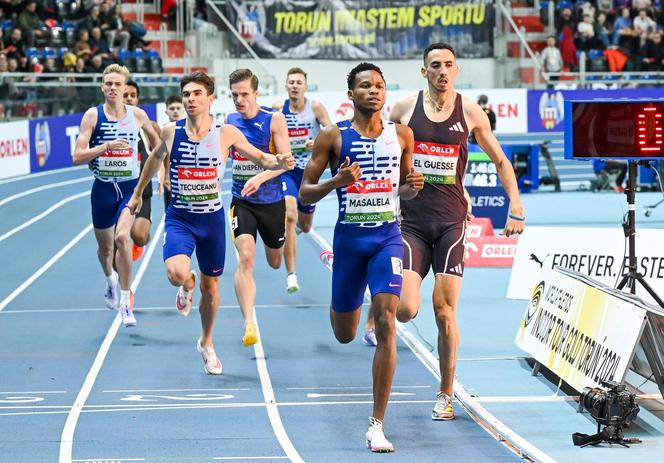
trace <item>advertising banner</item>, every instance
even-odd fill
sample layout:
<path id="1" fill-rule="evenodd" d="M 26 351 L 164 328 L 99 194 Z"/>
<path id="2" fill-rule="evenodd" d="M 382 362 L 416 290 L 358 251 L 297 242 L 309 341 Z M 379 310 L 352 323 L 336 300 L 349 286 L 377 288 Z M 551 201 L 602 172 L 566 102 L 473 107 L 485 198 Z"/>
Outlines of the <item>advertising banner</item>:
<path id="1" fill-rule="evenodd" d="M 443 3 L 432 0 L 389 0 L 385 1 L 369 0 L 310 1 L 304 0 L 270 0 L 262 2 L 232 0 L 227 3 L 227 14 L 236 24 L 241 34 L 259 56 L 266 58 L 356 59 L 395 59 L 420 57 L 423 49 L 433 42 L 446 42 L 455 47 L 457 58 L 487 58 L 493 56 L 493 32 L 495 21 L 493 0 L 450 0 Z"/>
<path id="2" fill-rule="evenodd" d="M 1 124 L 0 131 L 0 178 L 6 178 L 30 173 L 30 161 L 28 125 L 28 120 Z"/>
<path id="3" fill-rule="evenodd" d="M 527 96 L 528 117 L 527 132 L 562 132 L 564 128 L 564 101 L 571 99 L 581 100 L 586 99 L 607 99 L 611 100 L 649 98 L 662 98 L 663 94 L 662 89 L 652 88 L 642 89 L 602 90 L 529 90 Z"/>
<path id="4" fill-rule="evenodd" d="M 579 392 L 586 387 L 600 387 L 603 380 L 622 382 L 629 366 L 644 326 L 647 309 L 643 302 L 616 291 L 578 273 L 557 268 L 553 269 L 546 268 L 536 279 L 536 283 L 531 289 L 530 299 L 516 335 L 515 342 L 517 346 L 532 355 L 535 359 Z"/>
<path id="5" fill-rule="evenodd" d="M 54 169 L 73 166 L 72 157 L 83 113 L 77 113 L 56 117 L 33 119 L 29 121 L 30 139 L 30 168 L 32 173 Z"/>
<path id="6" fill-rule="evenodd" d="M 625 249 L 625 237 L 621 228 L 575 228 L 553 227 L 528 227 L 526 232 L 520 236 L 508 287 L 507 298 L 514 299 L 527 299 L 531 297 L 532 289 L 538 282 L 538 273 L 542 267 L 550 269 L 558 266 L 582 273 L 612 288 L 619 282 L 626 264 Z M 664 296 L 664 246 L 653 245 L 657 243 L 664 243 L 664 230 L 656 229 L 639 229 L 636 235 L 637 269 L 645 278 L 648 283 L 660 296 Z M 641 286 L 637 284 L 637 295 L 649 303 L 654 302 Z"/>

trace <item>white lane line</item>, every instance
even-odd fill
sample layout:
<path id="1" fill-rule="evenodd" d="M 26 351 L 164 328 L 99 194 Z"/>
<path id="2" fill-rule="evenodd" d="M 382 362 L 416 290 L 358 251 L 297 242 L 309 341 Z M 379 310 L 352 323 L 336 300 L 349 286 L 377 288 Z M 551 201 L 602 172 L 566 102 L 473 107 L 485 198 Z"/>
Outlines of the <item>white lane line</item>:
<path id="1" fill-rule="evenodd" d="M 15 391 L 0 391 L 0 395 L 9 394 L 63 394 L 68 392 L 66 391 Z"/>
<path id="2" fill-rule="evenodd" d="M 105 307 L 98 307 L 96 308 L 75 308 L 69 309 L 65 308 L 61 309 L 16 309 L 0 312 L 0 314 L 17 314 L 40 313 L 91 312 L 102 312 L 107 313 L 108 309 Z M 261 304 L 254 306 L 258 308 L 290 309 L 295 308 L 329 308 L 329 303 L 324 304 L 303 304 L 299 305 L 277 304 Z M 135 307 L 135 312 L 154 311 L 173 311 L 173 306 L 157 306 L 153 307 Z M 220 305 L 219 309 L 240 309 L 239 305 Z M 198 306 L 193 306 L 191 310 L 198 310 Z"/>
<path id="3" fill-rule="evenodd" d="M 80 413 L 103 413 L 149 411 L 184 410 L 230 408 L 230 409 L 251 408 L 263 408 L 267 405 L 263 402 L 251 403 L 202 403 L 180 404 L 161 404 L 125 405 L 121 404 L 113 405 L 96 405 L 92 406 L 86 405 Z M 321 401 L 299 402 L 286 402 L 274 403 L 275 407 L 307 407 L 330 406 L 351 406 L 360 405 L 364 406 L 373 404 L 373 400 L 347 400 L 345 401 Z M 67 406 L 42 406 L 42 408 L 24 406 L 1 408 L 8 410 L 46 410 L 44 411 L 31 411 L 4 413 L 0 413 L 1 416 L 35 415 L 68 414 Z M 432 400 L 389 400 L 390 405 L 432 404 Z M 64 410 L 55 410 L 60 408 Z"/>
<path id="4" fill-rule="evenodd" d="M 258 338 L 258 342 L 253 345 L 255 354 L 256 362 L 267 412 L 273 431 L 286 455 L 294 463 L 305 463 L 292 443 L 286 431 L 280 416 L 269 373 L 262 343 L 260 330 L 256 310 L 254 310 L 254 321 Z M 239 254 L 234 247 L 234 254 L 236 258 L 236 262 L 239 262 Z M 226 221 L 232 236 L 232 230 L 229 221 Z"/>
<path id="5" fill-rule="evenodd" d="M 90 195 L 90 191 L 88 191 L 73 195 L 72 195 L 56 203 L 41 213 L 28 220 L 22 224 L 16 227 L 2 235 L 0 235 L 0 243 L 6 239 L 15 234 L 47 216 L 62 206 L 70 202 L 80 198 L 86 196 Z"/>
<path id="6" fill-rule="evenodd" d="M 373 393 L 307 393 L 307 398 L 313 398 L 336 397 L 373 397 Z M 391 392 L 389 396 L 415 396 L 417 393 L 395 392 Z"/>
<path id="7" fill-rule="evenodd" d="M 102 390 L 102 392 L 107 393 L 123 393 L 146 392 L 197 392 L 202 391 L 206 392 L 213 391 L 243 391 L 252 390 L 249 388 L 206 388 L 200 389 L 145 389 L 123 390 Z"/>
<path id="8" fill-rule="evenodd" d="M 491 361 L 514 360 L 526 360 L 530 357 L 522 356 L 507 356 L 505 357 L 489 357 L 467 358 L 458 358 L 456 362 L 465 361 L 463 362 L 482 361 Z"/>
<path id="9" fill-rule="evenodd" d="M 100 347 L 95 359 L 75 400 L 68 414 L 66 422 L 61 435 L 60 444 L 59 463 L 70 463 L 72 459 L 73 438 L 76 425 L 80 414 L 90 393 L 113 341 L 116 335 L 121 322 L 121 316 L 118 311 Z M 151 257 L 157 245 L 161 240 L 154 238 L 149 246 L 133 281 L 130 289 L 135 293 L 138 286 L 146 270 Z M 154 236 L 157 237 L 161 236 L 164 228 L 164 217 L 163 215 Z"/>
<path id="10" fill-rule="evenodd" d="M 44 273 L 67 252 L 92 229 L 92 224 L 88 224 L 83 230 L 52 257 L 39 269 L 19 286 L 8 296 L 0 302 L 0 312 L 37 279 Z"/>
<path id="11" fill-rule="evenodd" d="M 23 175 L 15 177 L 8 179 L 0 180 L 0 185 L 25 180 L 31 180 L 31 179 L 65 172 L 70 171 L 75 171 L 89 168 L 86 164 L 81 166 L 69 167 L 65 168 L 55 169 L 47 171 L 36 173 Z"/>
<path id="12" fill-rule="evenodd" d="M 289 390 L 337 390 L 358 389 L 362 389 L 373 390 L 372 386 L 321 386 L 319 387 L 288 387 L 284 389 Z M 392 389 L 429 389 L 432 387 L 429 385 L 400 386 L 394 386 L 393 384 Z"/>
<path id="13" fill-rule="evenodd" d="M 15 200 L 38 192 L 63 186 L 85 182 L 90 182 L 94 178 L 91 176 L 81 178 L 53 183 L 30 189 L 10 196 L 0 201 L 0 207 L 10 202 Z"/>
<path id="14" fill-rule="evenodd" d="M 119 463 L 133 461 L 146 461 L 146 458 L 90 458 L 86 459 L 75 459 L 71 462 L 95 463 Z"/>
<path id="15" fill-rule="evenodd" d="M 552 463 L 556 461 L 548 455 L 523 438 L 489 412 L 473 397 L 466 391 L 462 384 L 455 379 L 453 387 L 455 396 L 461 405 L 466 410 L 473 420 L 511 451 L 522 457 L 527 457 L 539 462 Z M 398 335 L 401 339 L 432 374 L 440 381 L 440 374 L 438 361 L 430 351 L 407 329 L 405 324 L 397 322 L 396 326 Z M 333 250 L 326 240 L 312 228 L 308 234 L 323 250 Z M 328 262 L 327 267 L 332 270 L 331 266 Z"/>
<path id="16" fill-rule="evenodd" d="M 237 456 L 235 457 L 214 457 L 213 460 L 231 461 L 262 460 L 290 459 L 288 456 Z"/>

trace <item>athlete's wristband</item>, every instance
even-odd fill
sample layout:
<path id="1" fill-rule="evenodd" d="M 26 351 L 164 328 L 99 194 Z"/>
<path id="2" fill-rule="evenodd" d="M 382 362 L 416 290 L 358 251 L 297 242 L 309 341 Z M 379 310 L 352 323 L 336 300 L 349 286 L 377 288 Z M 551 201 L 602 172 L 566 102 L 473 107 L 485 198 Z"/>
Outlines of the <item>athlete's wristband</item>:
<path id="1" fill-rule="evenodd" d="M 511 219 L 519 221 L 525 221 L 525 217 L 520 217 L 510 214 L 507 216 Z"/>

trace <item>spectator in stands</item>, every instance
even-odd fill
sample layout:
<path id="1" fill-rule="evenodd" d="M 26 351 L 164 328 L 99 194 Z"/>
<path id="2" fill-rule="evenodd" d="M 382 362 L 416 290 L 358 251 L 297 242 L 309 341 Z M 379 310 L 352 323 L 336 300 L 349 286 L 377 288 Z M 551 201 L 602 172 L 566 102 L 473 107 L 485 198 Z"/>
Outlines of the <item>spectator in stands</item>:
<path id="1" fill-rule="evenodd" d="M 89 61 L 86 67 L 86 72 L 88 73 L 101 74 L 103 71 L 105 66 L 102 57 L 99 55 L 94 55 Z"/>
<path id="2" fill-rule="evenodd" d="M 560 11 L 560 15 L 556 23 L 556 30 L 559 37 L 561 36 L 563 30 L 566 26 L 570 28 L 570 31 L 576 31 L 576 22 L 573 17 L 571 9 L 565 8 Z"/>
<path id="3" fill-rule="evenodd" d="M 596 17 L 596 9 L 590 1 L 587 1 L 582 4 L 580 11 L 582 19 L 584 15 L 589 15 L 591 19 Z"/>
<path id="4" fill-rule="evenodd" d="M 41 38 L 48 39 L 49 33 L 43 24 L 36 12 L 37 5 L 36 0 L 27 0 L 24 8 L 18 16 L 18 25 L 21 29 L 25 38 L 25 41 L 28 47 L 34 46 L 36 38 Z"/>
<path id="5" fill-rule="evenodd" d="M 102 28 L 104 22 L 100 14 L 100 8 L 98 5 L 94 5 L 90 10 L 88 15 L 83 21 L 80 25 L 81 28 L 86 28 L 89 32 L 93 27 L 98 27 Z"/>
<path id="6" fill-rule="evenodd" d="M 20 28 L 14 28 L 11 33 L 9 37 L 6 41 L 4 51 L 8 57 L 14 57 L 20 61 L 20 58 L 26 56 L 26 52 L 25 41 L 24 43 L 22 32 Z"/>
<path id="7" fill-rule="evenodd" d="M 89 39 L 90 48 L 94 56 L 95 55 L 101 55 L 103 59 L 108 59 L 110 55 L 109 45 L 105 36 L 102 36 L 102 30 L 98 27 L 93 27 L 91 31 L 91 36 Z"/>
<path id="8" fill-rule="evenodd" d="M 630 8 L 631 6 L 631 0 L 614 0 L 613 3 L 613 10 L 618 11 L 620 11 L 625 8 Z"/>
<path id="9" fill-rule="evenodd" d="M 15 15 L 19 14 L 22 9 L 23 0 L 0 0 L 0 9 L 4 10 L 6 18 L 10 18 Z"/>
<path id="10" fill-rule="evenodd" d="M 621 11 L 621 16 L 616 19 L 613 28 L 613 37 L 612 44 L 616 46 L 623 47 L 630 51 L 635 50 L 634 42 L 635 32 L 632 26 L 632 22 L 629 8 L 623 8 Z"/>
<path id="11" fill-rule="evenodd" d="M 640 9 L 638 15 L 633 21 L 634 30 L 636 35 L 638 35 L 640 41 L 639 45 L 642 46 L 644 45 L 649 35 L 657 29 L 657 25 L 653 19 L 648 16 L 645 9 Z"/>
<path id="12" fill-rule="evenodd" d="M 540 57 L 542 65 L 545 71 L 548 72 L 558 73 L 562 70 L 563 64 L 562 56 L 560 51 L 556 46 L 556 40 L 554 36 L 549 36 L 547 39 L 547 46 L 542 51 Z M 548 80 L 554 81 L 559 79 L 559 76 L 550 76 Z M 553 84 L 549 84 L 549 88 L 553 88 Z"/>
<path id="13" fill-rule="evenodd" d="M 106 35 L 110 49 L 113 50 L 117 42 L 120 49 L 129 49 L 130 33 L 126 30 L 121 13 L 121 7 L 119 3 L 112 8 L 111 9 L 108 3 L 103 3 L 100 7 L 100 13 L 106 27 L 102 27 L 102 31 L 104 31 Z"/>
<path id="14" fill-rule="evenodd" d="M 7 68 L 8 72 L 12 73 L 16 72 L 20 72 L 19 65 L 19 61 L 15 58 L 8 58 L 7 61 Z"/>
<path id="15" fill-rule="evenodd" d="M 633 9 L 639 11 L 643 9 L 644 10 L 650 10 L 652 6 L 652 1 L 650 0 L 632 0 L 631 5 Z"/>
<path id="16" fill-rule="evenodd" d="M 578 68 L 578 62 L 577 51 L 574 43 L 572 31 L 569 26 L 565 26 L 562 30 L 562 38 L 560 42 L 560 49 L 563 63 L 563 67 L 567 67 L 573 71 Z"/>
<path id="17" fill-rule="evenodd" d="M 92 50 L 89 41 L 89 33 L 87 29 L 80 29 L 78 32 L 78 40 L 74 46 L 74 53 L 79 57 L 88 57 L 92 55 Z"/>
<path id="18" fill-rule="evenodd" d="M 641 69 L 643 71 L 660 71 L 664 70 L 664 45 L 662 42 L 662 35 L 660 31 L 654 31 L 646 42 L 642 50 Z"/>
<path id="19" fill-rule="evenodd" d="M 610 45 L 610 32 L 609 27 L 606 21 L 606 14 L 603 12 L 599 12 L 597 16 L 594 27 L 595 35 L 598 44 L 598 46 L 600 42 L 602 44 L 601 49 L 607 49 Z"/>
<path id="20" fill-rule="evenodd" d="M 613 10 L 613 0 L 597 0 L 597 9 L 602 12 L 608 12 Z"/>
<path id="21" fill-rule="evenodd" d="M 592 22 L 592 17 L 586 13 L 583 17 L 582 21 L 578 23 L 577 30 L 578 33 L 577 38 L 577 46 L 580 50 L 587 51 L 594 47 L 593 46 L 595 41 L 595 35 L 594 26 Z"/>
<path id="22" fill-rule="evenodd" d="M 15 78 L 5 76 L 4 73 L 10 72 L 8 66 L 9 57 L 4 53 L 0 53 L 0 100 L 8 100 L 16 98 L 19 94 L 18 90 L 15 85 Z"/>

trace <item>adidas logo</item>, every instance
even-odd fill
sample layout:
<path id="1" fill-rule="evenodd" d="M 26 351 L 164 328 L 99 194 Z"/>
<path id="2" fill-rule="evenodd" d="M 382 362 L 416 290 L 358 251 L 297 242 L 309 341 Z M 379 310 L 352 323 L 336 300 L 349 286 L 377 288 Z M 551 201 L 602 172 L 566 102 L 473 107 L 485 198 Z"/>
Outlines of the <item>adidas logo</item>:
<path id="1" fill-rule="evenodd" d="M 448 129 L 451 131 L 463 132 L 464 131 L 462 126 L 460 122 L 457 122 Z"/>
<path id="2" fill-rule="evenodd" d="M 458 274 L 456 275 L 461 275 L 463 270 L 461 264 L 459 264 L 455 266 L 448 269 L 448 272 Z"/>

